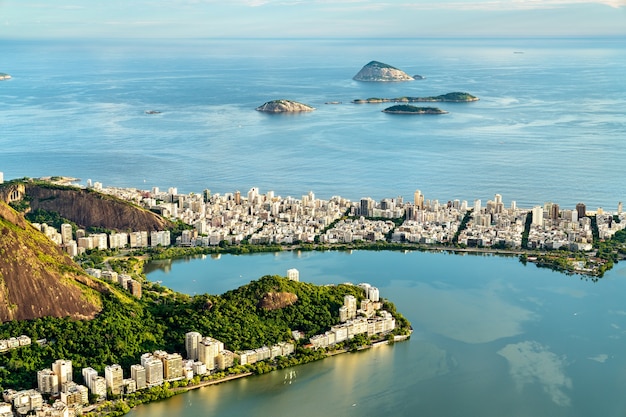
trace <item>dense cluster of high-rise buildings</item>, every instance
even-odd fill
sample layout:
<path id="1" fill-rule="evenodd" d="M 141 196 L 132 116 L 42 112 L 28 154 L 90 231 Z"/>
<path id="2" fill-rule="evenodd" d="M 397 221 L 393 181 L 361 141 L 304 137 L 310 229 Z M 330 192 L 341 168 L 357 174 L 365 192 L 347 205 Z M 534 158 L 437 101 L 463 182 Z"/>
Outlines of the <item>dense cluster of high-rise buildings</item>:
<path id="1" fill-rule="evenodd" d="M 450 244 L 469 210 L 472 214 L 466 227 L 457 237 L 459 244 L 481 247 L 502 246 L 520 249 L 527 216 L 531 214 L 532 220 L 529 247 L 538 249 L 567 248 L 573 250 L 589 250 L 592 238 L 589 214 L 584 204 L 580 203 L 574 208 L 563 208 L 552 202 L 530 208 L 519 208 L 514 200 L 506 206 L 500 193 L 484 204 L 479 198 L 469 205 L 467 201 L 454 200 L 443 202 L 426 198 L 420 190 L 416 190 L 411 201 L 405 201 L 403 197 L 387 198 L 377 201 L 367 197 L 355 202 L 336 196 L 327 200 L 317 199 L 312 191 L 298 198 L 277 196 L 271 191 L 263 194 L 255 186 L 244 195 L 238 191 L 221 195 L 205 190 L 201 193 L 179 194 L 175 187 L 163 192 L 156 187 L 149 191 L 100 187 L 101 191 L 126 199 L 160 213 L 169 218 L 183 221 L 195 228 L 187 231 L 173 243 L 185 246 L 214 246 L 224 242 L 235 245 L 244 241 L 254 244 L 276 244 L 311 243 L 318 241 L 325 244 L 346 243 L 361 241 L 386 241 L 431 244 Z M 600 208 L 595 211 L 601 238 L 609 237 L 626 226 L 621 201 L 614 212 L 606 212 Z M 404 219 L 399 227 L 391 219 Z"/>
<path id="2" fill-rule="evenodd" d="M 31 415 L 42 417 L 70 417 L 81 415 L 90 402 L 90 395 L 94 397 L 96 402 L 115 396 L 128 394 L 168 382 L 186 379 L 191 380 L 195 375 L 203 376 L 232 367 L 237 359 L 242 365 L 293 354 L 295 346 L 290 342 L 282 342 L 270 347 L 265 346 L 255 349 L 235 353 L 224 349 L 224 344 L 219 340 L 209 337 L 204 337 L 196 332 L 188 332 L 185 337 L 186 360 L 178 353 L 170 353 L 159 350 L 141 355 L 140 363 L 132 365 L 126 378 L 122 367 L 118 363 L 105 366 L 103 375 L 99 375 L 97 371 L 91 367 L 81 368 L 82 383 L 75 382 L 72 361 L 61 359 L 54 362 L 51 367 L 37 371 L 37 388 L 19 391 L 8 389 L 3 392 L 4 402 L 0 402 L 0 417 Z M 48 399 L 56 399 L 51 406 Z"/>
<path id="3" fill-rule="evenodd" d="M 345 295 L 343 304 L 339 309 L 340 323 L 331 327 L 330 331 L 310 337 L 310 346 L 315 349 L 329 347 L 348 340 L 360 334 L 370 337 L 387 334 L 395 329 L 395 319 L 390 313 L 382 309 L 382 305 L 378 288 L 372 286 L 366 283 L 357 284 L 364 291 L 365 297 L 360 303 L 360 308 L 357 308 L 357 298 L 352 295 Z"/>
<path id="4" fill-rule="evenodd" d="M 170 246 L 171 242 L 170 231 L 137 231 L 127 232 L 93 233 L 89 234 L 83 229 L 78 229 L 74 231 L 72 225 L 68 223 L 62 224 L 59 230 L 44 223 L 33 223 L 34 227 L 43 233 L 56 244 L 63 247 L 70 256 L 74 257 L 84 253 L 89 250 L 96 249 L 102 250 L 126 248 L 142 248 L 162 246 Z"/>
<path id="5" fill-rule="evenodd" d="M 181 221 L 192 226 L 173 241 L 168 231 L 119 233 L 86 235 L 82 230 L 75 231 L 73 240 L 71 226 L 64 224 L 59 232 L 45 225 L 36 225 L 53 240 L 64 246 L 71 256 L 93 248 L 108 248 L 162 246 L 216 246 L 224 243 L 235 245 L 242 243 L 291 245 L 298 243 L 347 244 L 360 241 L 369 242 L 385 241 L 441 245 L 458 244 L 470 247 L 520 249 L 528 215 L 532 219 L 527 248 L 536 249 L 561 249 L 588 251 L 592 249 L 593 234 L 589 213 L 595 215 L 600 239 L 608 238 L 626 226 L 626 216 L 621 201 L 614 212 L 605 212 L 601 207 L 590 213 L 582 202 L 571 208 L 563 208 L 552 202 L 530 208 L 519 208 L 514 200 L 506 206 L 500 193 L 484 204 L 479 198 L 470 205 L 467 201 L 453 200 L 445 202 L 428 199 L 417 189 L 413 196 L 413 201 L 405 201 L 402 196 L 375 201 L 367 196 L 356 203 L 336 195 L 327 200 L 317 199 L 312 191 L 298 198 L 277 196 L 271 191 L 262 194 L 255 186 L 245 194 L 238 192 L 213 195 L 208 189 L 201 193 L 179 194 L 176 187 L 163 191 L 155 187 L 145 191 L 129 188 L 103 187 L 99 182 L 87 185 L 142 206 L 173 220 Z M 470 216 L 462 231 L 458 230 L 469 212 Z"/>

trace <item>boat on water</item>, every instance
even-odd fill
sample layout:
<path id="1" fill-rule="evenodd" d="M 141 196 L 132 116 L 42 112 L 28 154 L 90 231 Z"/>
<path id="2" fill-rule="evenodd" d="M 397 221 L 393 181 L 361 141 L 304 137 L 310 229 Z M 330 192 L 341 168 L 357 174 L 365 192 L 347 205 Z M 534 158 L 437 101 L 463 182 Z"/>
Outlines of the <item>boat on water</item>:
<path id="1" fill-rule="evenodd" d="M 285 374 L 283 384 L 290 384 L 295 380 L 297 375 L 296 372 L 297 371 L 292 370 L 291 371 Z"/>
<path id="2" fill-rule="evenodd" d="M 147 110 L 146 109 L 145 114 L 159 114 L 163 112 L 156 110 L 155 110 Z"/>

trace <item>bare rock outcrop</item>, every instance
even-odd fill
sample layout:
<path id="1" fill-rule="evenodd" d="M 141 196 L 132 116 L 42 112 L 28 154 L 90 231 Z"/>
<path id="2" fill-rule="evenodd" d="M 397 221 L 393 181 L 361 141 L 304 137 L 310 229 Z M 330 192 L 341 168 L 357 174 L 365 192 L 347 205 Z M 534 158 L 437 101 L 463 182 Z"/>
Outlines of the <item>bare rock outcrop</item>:
<path id="1" fill-rule="evenodd" d="M 265 294 L 259 303 L 259 307 L 266 310 L 274 310 L 283 308 L 291 305 L 295 303 L 298 299 L 297 295 L 292 293 L 286 292 L 270 292 Z"/>
<path id="2" fill-rule="evenodd" d="M 0 322 L 15 320 L 28 320 L 47 316 L 58 317 L 71 317 L 77 319 L 91 319 L 102 309 L 99 294 L 104 288 L 84 273 L 78 265 L 57 246 L 5 203 L 0 202 Z"/>
<path id="3" fill-rule="evenodd" d="M 58 213 L 62 217 L 72 221 L 82 227 L 99 227 L 111 230 L 126 231 L 152 231 L 167 230 L 172 227 L 172 223 L 154 213 L 114 197 L 89 190 L 69 188 L 48 188 L 37 185 L 27 184 L 25 192 L 32 210 L 40 209 Z"/>
<path id="4" fill-rule="evenodd" d="M 359 81 L 378 82 L 387 82 L 410 81 L 415 79 L 403 71 L 390 65 L 377 61 L 371 61 L 362 68 L 352 79 Z"/>
<path id="5" fill-rule="evenodd" d="M 289 100 L 280 99 L 276 100 L 269 101 L 260 106 L 256 108 L 257 111 L 266 112 L 276 113 L 283 112 L 309 112 L 315 110 L 315 108 L 311 106 L 301 103 Z"/>

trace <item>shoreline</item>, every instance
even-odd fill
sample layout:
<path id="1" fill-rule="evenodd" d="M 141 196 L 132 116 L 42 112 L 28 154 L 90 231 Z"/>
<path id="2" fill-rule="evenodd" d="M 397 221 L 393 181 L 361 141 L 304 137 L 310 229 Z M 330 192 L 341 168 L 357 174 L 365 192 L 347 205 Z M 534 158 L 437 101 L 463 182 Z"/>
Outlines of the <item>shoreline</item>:
<path id="1" fill-rule="evenodd" d="M 394 335 L 393 340 L 379 340 L 367 345 L 361 346 L 355 349 L 343 348 L 327 351 L 324 356 L 309 362 L 302 363 L 282 368 L 276 368 L 266 373 L 275 372 L 279 370 L 292 368 L 310 363 L 319 361 L 334 357 L 338 355 L 363 351 L 380 347 L 398 342 L 409 340 L 413 331 L 410 329 L 409 334 L 403 335 Z M 189 384 L 185 386 L 172 388 L 168 388 L 173 395 L 171 396 L 179 395 L 202 388 L 252 376 L 259 375 L 253 372 L 246 372 L 240 374 L 232 375 L 228 375 L 222 378 L 203 381 L 196 384 Z M 96 411 L 98 404 L 94 404 L 85 408 L 83 412 L 92 413 L 94 416 L 103 417 L 116 413 L 114 411 L 108 412 L 107 411 L 101 412 Z M 124 413 L 123 415 L 130 413 L 134 409 L 142 405 L 148 405 L 154 402 L 166 400 L 172 396 L 164 398 L 138 404 L 130 408 L 128 412 Z M 117 403 L 122 403 L 128 405 L 123 399 L 116 400 Z"/>
<path id="2" fill-rule="evenodd" d="M 196 384 L 191 385 L 191 384 L 184 387 L 171 388 L 171 391 L 177 394 L 183 393 L 189 391 L 201 388 L 226 382 L 253 375 L 255 374 L 251 372 L 247 372 L 241 374 L 231 375 L 218 379 L 203 381 Z"/>
<path id="3" fill-rule="evenodd" d="M 457 247 L 438 245 L 397 243 L 378 243 L 360 245 L 336 244 L 329 245 L 315 244 L 308 245 L 270 246 L 265 247 L 261 245 L 252 246 L 255 250 L 249 252 L 247 247 L 236 247 L 225 249 L 218 247 L 191 247 L 187 248 L 173 247 L 182 251 L 178 254 L 161 257 L 159 253 L 144 254 L 140 256 L 144 263 L 153 262 L 192 258 L 207 255 L 243 255 L 257 253 L 276 253 L 284 251 L 289 252 L 328 252 L 332 251 L 347 252 L 356 250 L 365 251 L 387 251 L 448 253 L 456 255 L 462 255 L 469 254 L 473 255 L 490 256 L 517 257 L 519 262 L 529 262 L 534 264 L 538 267 L 546 267 L 558 272 L 571 275 L 576 274 L 590 278 L 597 279 L 601 277 L 595 270 L 571 269 L 562 268 L 557 265 L 547 264 L 541 257 L 554 257 L 560 259 L 568 259 L 572 253 L 546 250 L 540 250 L 517 248 L 510 248 L 506 249 L 487 247 Z M 121 254 L 122 257 L 132 256 L 132 252 Z M 617 261 L 626 260 L 625 255 Z"/>

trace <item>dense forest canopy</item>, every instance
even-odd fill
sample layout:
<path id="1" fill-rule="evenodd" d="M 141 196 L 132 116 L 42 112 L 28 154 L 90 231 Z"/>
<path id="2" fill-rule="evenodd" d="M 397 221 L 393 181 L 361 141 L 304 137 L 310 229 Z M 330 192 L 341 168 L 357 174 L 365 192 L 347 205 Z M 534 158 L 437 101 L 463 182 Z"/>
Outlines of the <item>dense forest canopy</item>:
<path id="1" fill-rule="evenodd" d="M 309 336 L 323 332 L 339 322 L 338 310 L 348 293 L 360 300 L 365 295 L 359 287 L 352 285 L 321 286 L 289 280 L 279 276 L 266 276 L 222 295 L 205 294 L 192 296 L 174 292 L 157 284 L 148 285 L 141 300 L 126 295 L 119 290 L 103 296 L 104 309 L 95 319 L 82 321 L 65 318 L 44 318 L 28 321 L 11 321 L 0 326 L 0 340 L 25 334 L 33 340 L 32 345 L 0 353 L 0 388 L 30 388 L 36 385 L 36 371 L 49 367 L 57 359 L 71 360 L 78 381 L 81 368 L 91 366 L 101 373 L 106 365 L 118 363 L 128 372 L 131 364 L 139 363 L 141 354 L 159 349 L 186 355 L 184 348 L 184 336 L 186 332 L 195 331 L 221 340 L 229 350 L 256 348 L 292 339 L 291 330 L 302 330 Z M 259 304 L 268 292 L 292 293 L 298 297 L 296 302 L 283 308 L 268 310 Z M 398 323 L 408 324 L 389 302 L 384 306 L 395 315 Z M 46 339 L 46 343 L 36 343 L 40 339 Z"/>

